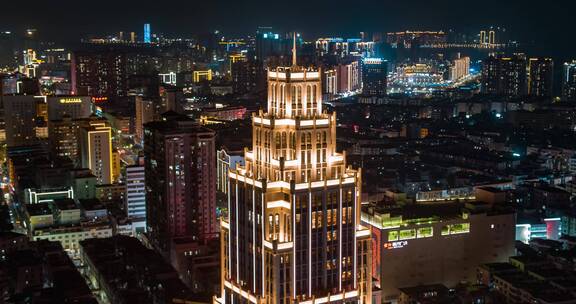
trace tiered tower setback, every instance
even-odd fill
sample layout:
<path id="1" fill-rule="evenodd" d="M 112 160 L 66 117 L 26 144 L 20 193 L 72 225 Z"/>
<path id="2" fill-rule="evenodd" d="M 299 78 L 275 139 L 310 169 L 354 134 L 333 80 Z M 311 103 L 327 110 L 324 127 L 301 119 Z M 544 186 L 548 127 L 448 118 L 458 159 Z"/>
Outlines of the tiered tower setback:
<path id="1" fill-rule="evenodd" d="M 266 114 L 262 111 L 252 116 L 253 148 L 245 151 L 246 164 L 229 172 L 228 217 L 221 221 L 222 269 L 222 293 L 216 301 L 222 303 L 286 304 L 291 303 L 371 303 L 370 231 L 360 225 L 361 172 L 346 166 L 345 154 L 336 153 L 336 115 L 322 110 L 320 70 L 298 66 L 294 57 L 292 66 L 268 70 L 268 105 Z"/>

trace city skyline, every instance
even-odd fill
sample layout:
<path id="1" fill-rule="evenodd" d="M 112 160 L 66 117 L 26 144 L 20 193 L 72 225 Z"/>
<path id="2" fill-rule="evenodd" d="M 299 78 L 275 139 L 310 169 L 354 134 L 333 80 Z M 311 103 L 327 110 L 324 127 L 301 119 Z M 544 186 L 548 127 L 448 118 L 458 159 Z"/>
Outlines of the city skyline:
<path id="1" fill-rule="evenodd" d="M 481 3 L 413 1 L 355 3 L 338 0 L 275 2 L 233 0 L 176 2 L 126 1 L 87 3 L 66 0 L 47 6 L 0 3 L 0 303 L 42 303 L 117 304 L 135 303 L 260 304 L 363 304 L 576 303 L 576 43 L 568 31 L 574 27 L 573 5 L 487 0 Z"/>
<path id="2" fill-rule="evenodd" d="M 74 6 L 78 8 L 64 10 L 49 6 L 41 10 L 29 12 L 27 18 L 20 18 L 12 13 L 18 6 L 10 2 L 2 4 L 3 8 L 0 12 L 0 30 L 22 31 L 28 28 L 42 28 L 42 36 L 48 40 L 71 42 L 87 35 L 99 35 L 121 31 L 135 31 L 142 35 L 142 24 L 151 23 L 153 32 L 184 37 L 217 30 L 234 35 L 252 34 L 258 26 L 271 26 L 283 31 L 297 30 L 311 36 L 332 35 L 353 35 L 359 31 L 380 32 L 416 29 L 469 31 L 474 32 L 481 27 L 500 26 L 512 31 L 519 41 L 529 44 L 537 43 L 546 44 L 560 56 L 576 49 L 576 42 L 566 39 L 569 29 L 576 26 L 576 22 L 569 13 L 576 5 L 569 3 L 561 4 L 533 5 L 529 2 L 511 1 L 502 3 L 495 0 L 483 1 L 475 10 L 452 0 L 432 3 L 428 1 L 375 2 L 357 5 L 341 0 L 308 2 L 300 0 L 291 3 L 299 17 L 297 22 L 292 18 L 276 18 L 275 12 L 281 7 L 260 0 L 247 3 L 224 0 L 216 2 L 163 3 L 164 8 L 156 9 L 153 3 L 128 1 L 120 3 L 107 0 L 96 5 Z M 73 2 L 66 0 L 61 5 Z"/>

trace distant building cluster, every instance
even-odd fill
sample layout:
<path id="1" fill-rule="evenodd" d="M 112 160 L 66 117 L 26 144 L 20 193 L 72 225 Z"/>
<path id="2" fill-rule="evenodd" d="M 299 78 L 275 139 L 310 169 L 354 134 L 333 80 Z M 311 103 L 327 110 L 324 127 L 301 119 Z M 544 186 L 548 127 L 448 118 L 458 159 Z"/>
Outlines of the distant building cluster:
<path id="1" fill-rule="evenodd" d="M 132 29 L 87 37 L 71 45 L 40 40 L 42 29 L 0 32 L 0 303 L 128 303 L 293 304 L 362 303 L 575 303 L 576 173 L 576 61 L 544 56 L 516 41 L 505 27 L 484 26 L 467 31 L 415 29 L 316 37 L 261 26 L 251 35 L 230 36 L 219 30 L 181 38 L 159 32 L 151 23 Z"/>

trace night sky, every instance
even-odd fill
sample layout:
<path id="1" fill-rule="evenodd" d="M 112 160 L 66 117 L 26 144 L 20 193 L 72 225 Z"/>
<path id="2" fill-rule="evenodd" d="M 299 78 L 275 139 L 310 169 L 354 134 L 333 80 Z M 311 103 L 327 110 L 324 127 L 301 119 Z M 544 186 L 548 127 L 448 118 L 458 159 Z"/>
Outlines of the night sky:
<path id="1" fill-rule="evenodd" d="M 290 1 L 236 0 L 139 1 L 123 0 L 73 1 L 69 0 L 53 1 L 25 1 L 3 0 L 0 6 L 0 30 L 20 30 L 27 27 L 37 28 L 42 38 L 65 41 L 76 40 L 82 35 L 114 33 L 121 30 L 141 32 L 141 24 L 146 21 L 152 23 L 153 32 L 163 32 L 169 35 L 189 35 L 210 30 L 219 29 L 229 35 L 251 33 L 259 26 L 272 26 L 281 30 L 298 30 L 310 37 L 318 35 L 352 35 L 360 31 L 389 31 L 409 29 L 437 29 L 476 30 L 482 26 L 496 25 L 508 28 L 517 40 L 538 44 L 551 52 L 576 56 L 576 14 L 576 1 L 565 0 L 533 1 L 506 0 L 465 1 L 443 0 L 358 1 L 350 0 L 294 0 Z M 26 4 L 35 2 L 42 3 L 35 6 Z"/>

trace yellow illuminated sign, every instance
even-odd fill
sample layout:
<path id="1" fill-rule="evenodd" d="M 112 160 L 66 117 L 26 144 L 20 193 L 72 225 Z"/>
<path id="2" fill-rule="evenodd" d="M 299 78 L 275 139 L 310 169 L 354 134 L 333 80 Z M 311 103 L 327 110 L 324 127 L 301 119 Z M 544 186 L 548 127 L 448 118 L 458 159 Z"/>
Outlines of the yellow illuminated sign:
<path id="1" fill-rule="evenodd" d="M 58 101 L 62 104 L 75 103 L 80 103 L 82 102 L 81 98 L 62 98 Z"/>

